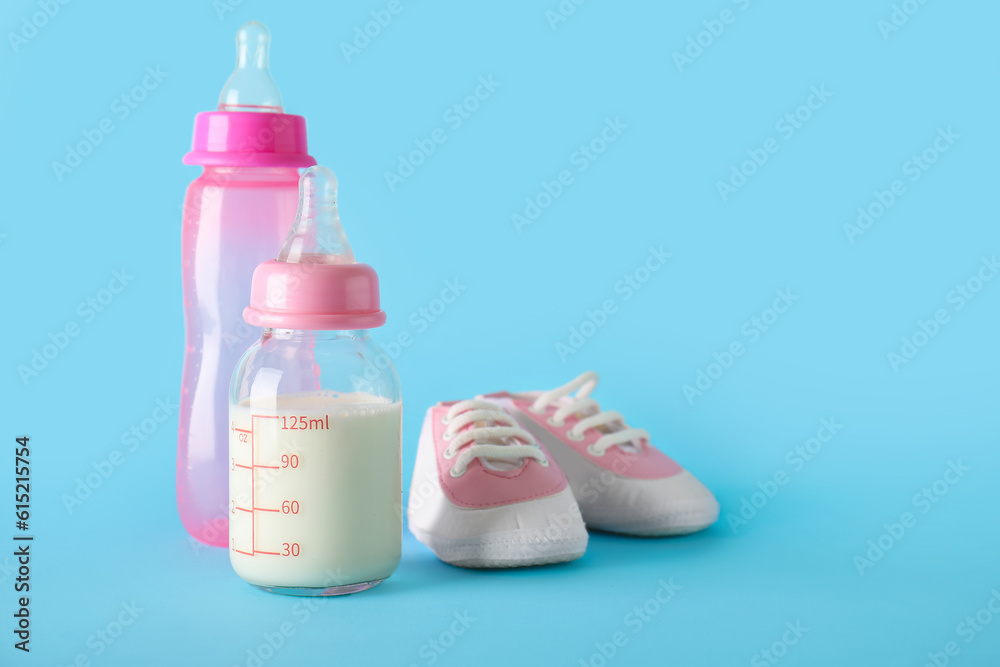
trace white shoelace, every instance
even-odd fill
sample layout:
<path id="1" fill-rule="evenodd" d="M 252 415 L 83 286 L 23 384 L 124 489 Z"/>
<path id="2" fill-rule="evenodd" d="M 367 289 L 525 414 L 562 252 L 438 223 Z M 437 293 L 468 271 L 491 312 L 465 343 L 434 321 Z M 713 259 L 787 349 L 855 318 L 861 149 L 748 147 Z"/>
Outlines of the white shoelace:
<path id="1" fill-rule="evenodd" d="M 450 471 L 452 477 L 460 477 L 466 472 L 469 464 L 474 458 L 478 458 L 486 464 L 490 459 L 518 464 L 521 459 L 532 458 L 544 466 L 548 466 L 548 460 L 531 434 L 519 427 L 515 419 L 494 404 L 480 400 L 462 400 L 450 408 L 442 421 L 448 426 L 442 437 L 450 443 L 443 453 L 446 459 L 457 458 Z M 460 430 L 470 425 L 474 427 L 467 430 Z"/>
<path id="2" fill-rule="evenodd" d="M 551 404 L 576 391 L 569 401 L 565 402 L 549 419 L 550 424 L 558 427 L 564 425 L 565 418 L 571 414 L 578 414 L 582 417 L 567 433 L 572 440 L 583 440 L 585 430 L 592 428 L 604 433 L 597 441 L 588 447 L 588 451 L 595 456 L 603 456 L 609 447 L 633 443 L 635 450 L 641 450 L 641 440 L 648 442 L 649 436 L 647 430 L 628 427 L 619 413 L 614 411 L 601 411 L 598 403 L 589 396 L 597 384 L 599 377 L 596 372 L 588 371 L 561 387 L 545 392 L 538 396 L 530 408 L 535 412 L 542 413 Z"/>

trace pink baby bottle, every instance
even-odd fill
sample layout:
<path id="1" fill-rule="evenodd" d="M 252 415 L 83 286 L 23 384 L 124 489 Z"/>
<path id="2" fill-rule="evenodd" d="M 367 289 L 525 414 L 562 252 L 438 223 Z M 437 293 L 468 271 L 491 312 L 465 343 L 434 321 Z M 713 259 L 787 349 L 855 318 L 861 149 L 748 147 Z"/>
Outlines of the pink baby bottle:
<path id="1" fill-rule="evenodd" d="M 228 545 L 228 388 L 233 369 L 248 346 L 260 337 L 260 330 L 243 322 L 242 312 L 250 297 L 251 275 L 258 264 L 271 258 L 295 219 L 298 200 L 298 169 L 317 164 L 307 151 L 305 118 L 283 113 L 280 94 L 268 70 L 269 31 L 261 23 L 250 22 L 238 29 L 237 67 L 222 90 L 217 110 L 196 115 L 192 151 L 184 156 L 183 163 L 203 166 L 203 172 L 187 189 L 183 212 L 182 237 L 182 272 L 186 341 L 180 402 L 176 485 L 179 516 L 190 535 L 204 543 L 223 547 Z"/>

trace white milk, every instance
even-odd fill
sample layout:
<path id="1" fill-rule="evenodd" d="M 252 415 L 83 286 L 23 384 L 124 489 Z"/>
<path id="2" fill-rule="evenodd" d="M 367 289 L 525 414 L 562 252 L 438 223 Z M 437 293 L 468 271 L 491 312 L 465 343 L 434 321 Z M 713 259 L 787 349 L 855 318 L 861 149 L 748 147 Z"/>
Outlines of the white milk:
<path id="1" fill-rule="evenodd" d="M 318 392 L 277 397 L 277 405 L 251 407 L 252 398 L 230 408 L 230 553 L 232 566 L 242 579 L 260 586 L 327 588 L 387 578 L 399 564 L 401 548 L 401 405 L 367 394 Z"/>

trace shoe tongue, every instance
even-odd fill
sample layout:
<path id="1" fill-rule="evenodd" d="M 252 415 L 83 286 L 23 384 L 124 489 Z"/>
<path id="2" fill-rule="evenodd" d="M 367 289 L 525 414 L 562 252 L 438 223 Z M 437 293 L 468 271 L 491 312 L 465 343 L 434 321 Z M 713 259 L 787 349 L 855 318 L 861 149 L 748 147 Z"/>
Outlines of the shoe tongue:
<path id="1" fill-rule="evenodd" d="M 521 467 L 524 463 L 524 459 L 520 458 L 511 460 L 502 459 L 479 458 L 484 467 L 491 470 L 505 472 L 515 470 Z"/>
<path id="2" fill-rule="evenodd" d="M 592 406 L 568 415 L 580 420 L 596 414 L 600 411 L 597 407 Z M 591 427 L 604 433 L 609 433 L 619 429 L 616 424 Z M 570 405 L 574 402 L 574 398 L 569 396 L 565 396 L 555 401 L 562 406 Z"/>
<path id="3" fill-rule="evenodd" d="M 498 471 L 510 471 L 520 468 L 524 463 L 524 458 L 512 459 L 480 458 L 482 465 L 488 469 Z M 503 439 L 491 438 L 474 441 L 479 444 L 489 444 L 505 446 L 519 445 L 519 441 L 514 438 L 508 437 Z M 470 424 L 461 430 L 466 430 L 497 426 L 496 422 L 488 421 L 478 421 Z"/>
<path id="4" fill-rule="evenodd" d="M 641 447 L 634 441 L 627 441 L 627 442 L 616 445 L 621 451 L 632 454 L 637 454 L 642 452 Z"/>

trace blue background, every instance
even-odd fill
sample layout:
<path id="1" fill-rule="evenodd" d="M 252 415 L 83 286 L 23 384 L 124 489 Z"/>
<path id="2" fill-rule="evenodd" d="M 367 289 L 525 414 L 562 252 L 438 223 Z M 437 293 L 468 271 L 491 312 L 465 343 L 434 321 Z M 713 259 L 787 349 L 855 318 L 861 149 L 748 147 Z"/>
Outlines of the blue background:
<path id="1" fill-rule="evenodd" d="M 33 653 L 22 655 L 4 630 L 1 664 L 143 664 L 252 665 L 268 635 L 287 622 L 294 631 L 262 664 L 603 664 L 599 646 L 621 631 L 628 638 L 608 664 L 747 665 L 781 638 L 789 621 L 809 629 L 781 660 L 782 665 L 922 665 L 953 640 L 961 651 L 949 665 L 996 665 L 1000 659 L 1000 618 L 965 639 L 958 624 L 985 607 L 1000 579 L 997 507 L 998 281 L 988 282 L 961 310 L 948 295 L 1000 249 L 996 176 L 1000 4 L 985 2 L 928 2 L 886 38 L 878 27 L 894 13 L 891 1 L 797 2 L 584 3 L 554 29 L 545 15 L 558 1 L 477 3 L 402 1 L 404 10 L 349 62 L 340 49 L 386 2 L 244 2 L 233 9 L 209 1 L 69 3 L 17 49 L 9 40 L 40 7 L 33 1 L 9 0 L 0 12 L 0 122 L 5 129 L 0 258 L 6 283 L 2 438 L 30 434 L 33 447 Z M 182 166 L 196 112 L 212 109 L 232 66 L 236 28 L 253 18 L 273 32 L 272 69 L 289 112 L 308 116 L 311 153 L 339 174 L 342 221 L 358 256 L 378 269 L 389 319 L 379 338 L 414 337 L 396 359 L 404 390 L 404 487 L 408 485 L 422 413 L 430 403 L 489 391 L 549 388 L 592 368 L 603 374 L 596 398 L 654 434 L 654 442 L 705 481 L 722 502 L 723 519 L 701 535 L 650 541 L 594 534 L 586 556 L 573 564 L 516 571 L 466 571 L 444 565 L 405 532 L 403 563 L 391 579 L 373 591 L 304 608 L 301 600 L 257 592 L 232 574 L 225 550 L 192 548 L 175 512 L 175 413 L 71 513 L 63 501 L 162 400 L 177 401 L 183 345 L 179 264 L 180 206 L 196 168 Z M 394 192 L 384 175 L 439 126 L 448 139 Z M 843 227 L 898 178 L 907 191 L 853 244 Z M 510 218 L 565 168 L 575 179 L 530 225 L 518 231 Z M 106 117 L 116 128 L 61 182 L 51 166 Z M 725 202 L 716 185 L 770 137 L 780 148 Z M 69 321 L 81 331 L 36 377 L 23 381 L 18 370 Z M 562 358 L 555 347 L 608 298 L 618 309 L 576 352 Z M 941 308 L 949 319 L 912 359 L 894 370 L 887 357 Z M 746 351 L 701 395 L 687 400 L 683 388 L 736 340 Z M 661 245 L 673 256 L 628 301 L 614 286 Z M 816 434 L 821 418 L 834 418 L 844 428 L 798 471 L 786 454 Z M 883 557 L 860 573 L 857 561 L 904 511 L 917 520 Z M 489 75 L 502 85 L 454 130 L 442 116 Z M 91 322 L 76 310 L 123 268 L 135 279 Z M 915 183 L 903 164 L 932 145 L 941 127 L 961 136 Z M 572 154 L 599 135 L 608 117 L 628 128 L 582 173 Z M 735 19 L 680 71 L 673 57 L 727 8 Z M 156 66 L 168 76 L 123 120 L 110 107 Z M 770 306 L 780 288 L 799 298 L 756 342 L 741 329 Z M 449 279 L 468 287 L 425 331 L 409 319 L 441 293 Z M 925 514 L 912 498 L 941 478 L 952 460 L 970 468 Z M 814 85 L 833 95 L 789 138 L 775 124 L 807 101 Z M 635 632 L 627 614 L 653 597 L 663 578 L 683 588 Z M 93 637 L 133 601 L 144 611 L 99 655 Z M 730 520 L 781 470 L 789 480 L 743 525 Z M 9 627 L 15 599 L 10 557 L 0 559 L 0 607 Z M 455 613 L 477 619 L 452 645 L 447 635 Z"/>

